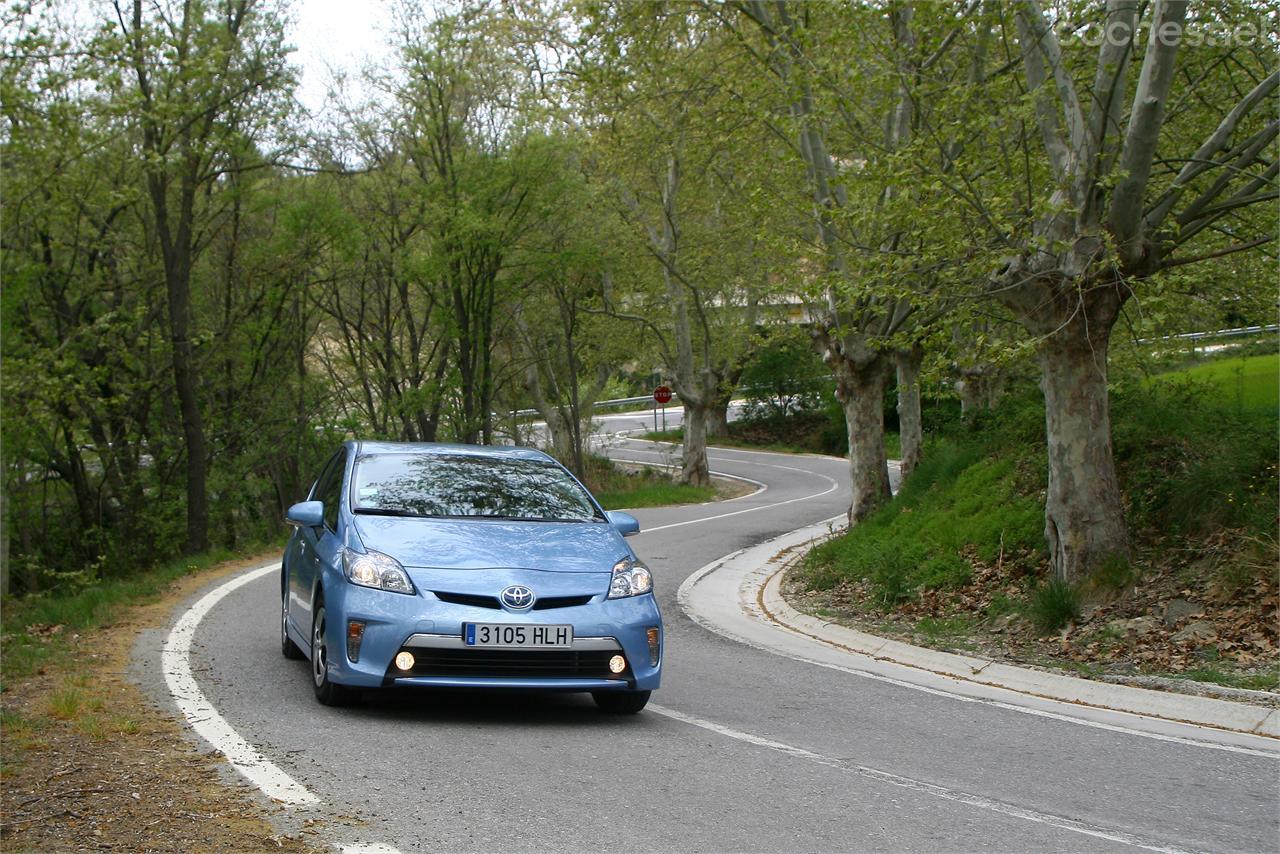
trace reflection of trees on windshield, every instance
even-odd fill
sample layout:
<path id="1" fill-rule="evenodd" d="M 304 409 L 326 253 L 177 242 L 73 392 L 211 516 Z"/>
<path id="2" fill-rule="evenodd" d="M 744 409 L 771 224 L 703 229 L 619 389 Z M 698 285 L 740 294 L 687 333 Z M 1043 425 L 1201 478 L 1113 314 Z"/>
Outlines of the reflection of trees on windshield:
<path id="1" fill-rule="evenodd" d="M 363 456 L 358 459 L 355 472 L 356 488 L 354 505 L 355 509 L 396 511 L 425 516 L 510 517 L 545 520 L 578 521 L 599 518 L 581 487 L 555 463 L 534 460 L 456 456 L 389 454 Z"/>

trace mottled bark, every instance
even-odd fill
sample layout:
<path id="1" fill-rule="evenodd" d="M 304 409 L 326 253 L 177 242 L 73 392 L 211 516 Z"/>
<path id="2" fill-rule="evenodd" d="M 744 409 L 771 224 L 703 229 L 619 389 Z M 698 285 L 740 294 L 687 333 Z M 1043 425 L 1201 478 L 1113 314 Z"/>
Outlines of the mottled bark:
<path id="1" fill-rule="evenodd" d="M 1107 350 L 1111 327 L 1086 331 L 1081 323 L 1073 323 L 1041 343 L 1042 388 L 1045 393 L 1049 467 L 1049 483 L 1046 497 L 1045 532 L 1052 565 L 1058 577 L 1074 583 L 1112 557 L 1128 557 L 1128 540 L 1113 457 L 1107 383 Z"/>
<path id="2" fill-rule="evenodd" d="M 999 298 L 1028 330 L 1040 337 L 1038 356 L 1042 373 L 1041 386 L 1045 399 L 1048 458 L 1048 486 L 1046 495 L 1045 530 L 1052 571 L 1060 579 L 1074 584 L 1113 557 L 1128 558 L 1129 546 L 1113 456 L 1107 382 L 1107 364 L 1110 335 L 1130 290 L 1129 283 L 1115 275 L 1086 285 L 1059 276 L 1055 270 L 1033 277 L 1020 270 L 1011 272 L 1025 281 L 1022 286 L 1006 289 Z"/>
<path id="3" fill-rule="evenodd" d="M 706 433 L 708 437 L 724 438 L 729 436 L 728 419 L 728 410 L 733 398 L 733 389 L 721 392 L 714 397 L 707 411 L 707 422 Z"/>
<path id="4" fill-rule="evenodd" d="M 844 410 L 848 435 L 852 493 L 848 516 L 851 524 L 861 521 L 889 500 L 891 496 L 884 440 L 883 413 L 883 398 L 889 372 L 882 367 L 876 370 L 849 372 L 837 380 L 837 394 Z"/>
<path id="5" fill-rule="evenodd" d="M 895 355 L 897 378 L 897 407 L 901 452 L 901 472 L 904 480 L 919 463 L 922 452 L 922 421 L 919 376 L 924 354 L 923 348 L 917 345 L 907 350 L 899 350 Z"/>
<path id="6" fill-rule="evenodd" d="M 861 352 L 858 358 L 849 358 L 837 347 L 828 346 L 822 355 L 836 377 L 836 395 L 843 408 L 848 436 L 852 494 L 848 515 L 851 525 L 860 521 L 891 498 L 884 438 L 883 408 L 884 398 L 892 365 L 888 356 L 881 352 Z"/>
<path id="7" fill-rule="evenodd" d="M 707 418 L 708 409 L 705 405 L 695 405 L 686 401 L 684 407 L 683 430 L 684 434 L 683 453 L 682 482 L 695 486 L 707 486 L 711 485 L 706 447 Z"/>
<path id="8" fill-rule="evenodd" d="M 992 364 L 988 363 L 975 366 L 959 368 L 960 378 L 956 383 L 955 387 L 960 398 L 962 419 L 967 422 L 972 422 L 980 411 L 993 409 L 1002 390 L 1004 380 L 1002 372 Z"/>

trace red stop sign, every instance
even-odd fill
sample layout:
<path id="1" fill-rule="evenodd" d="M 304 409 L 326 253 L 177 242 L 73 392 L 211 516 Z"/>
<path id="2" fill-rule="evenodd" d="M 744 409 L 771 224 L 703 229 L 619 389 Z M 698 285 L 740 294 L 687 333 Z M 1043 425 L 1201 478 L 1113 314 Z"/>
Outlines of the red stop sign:
<path id="1" fill-rule="evenodd" d="M 672 391 L 668 386 L 659 386 L 654 390 L 653 395 L 654 400 L 660 404 L 665 404 L 670 402 L 673 396 Z"/>

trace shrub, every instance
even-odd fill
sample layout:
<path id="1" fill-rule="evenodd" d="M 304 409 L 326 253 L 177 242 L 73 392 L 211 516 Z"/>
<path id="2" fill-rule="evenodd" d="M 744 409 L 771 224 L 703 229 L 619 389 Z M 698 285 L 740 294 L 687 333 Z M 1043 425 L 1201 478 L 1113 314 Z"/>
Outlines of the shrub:
<path id="1" fill-rule="evenodd" d="M 1044 633 L 1048 634 L 1059 630 L 1080 616 L 1080 599 L 1078 591 L 1074 587 L 1055 577 L 1035 590 L 1030 603 L 1029 614 L 1035 626 Z"/>
<path id="2" fill-rule="evenodd" d="M 910 598 L 913 587 L 911 577 L 916 564 L 916 549 L 902 550 L 890 546 L 881 550 L 878 558 L 873 562 L 868 575 L 874 598 L 882 609 L 889 610 L 899 603 Z"/>

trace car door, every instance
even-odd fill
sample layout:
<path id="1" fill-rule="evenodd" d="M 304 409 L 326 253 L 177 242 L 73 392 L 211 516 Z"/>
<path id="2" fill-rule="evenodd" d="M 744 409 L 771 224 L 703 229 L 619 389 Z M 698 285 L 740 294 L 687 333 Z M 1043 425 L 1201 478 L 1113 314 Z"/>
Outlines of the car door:
<path id="1" fill-rule="evenodd" d="M 295 629 L 304 637 L 310 637 L 312 619 L 313 593 L 324 563 L 334 561 L 339 543 L 335 535 L 346 459 L 346 449 L 342 448 L 331 458 L 313 487 L 309 500 L 321 501 L 324 505 L 324 524 L 318 527 L 304 527 L 299 529 L 297 558 L 290 582 L 290 618 Z"/>

